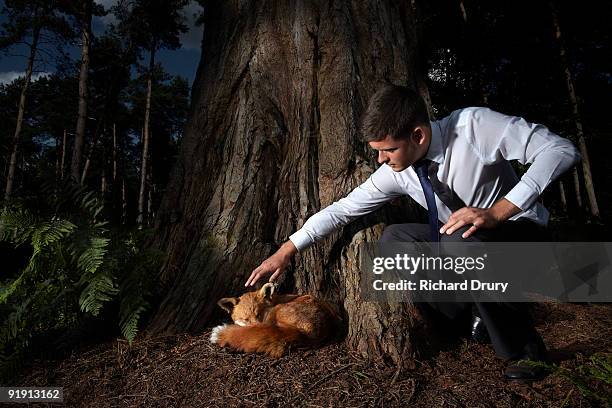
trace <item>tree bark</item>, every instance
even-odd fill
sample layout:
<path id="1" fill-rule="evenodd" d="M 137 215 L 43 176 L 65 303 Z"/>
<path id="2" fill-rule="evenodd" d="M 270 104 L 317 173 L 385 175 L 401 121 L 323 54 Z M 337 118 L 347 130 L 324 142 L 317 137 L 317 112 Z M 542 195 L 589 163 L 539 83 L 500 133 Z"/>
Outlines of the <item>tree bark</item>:
<path id="1" fill-rule="evenodd" d="M 81 165 L 85 135 L 87 115 L 87 85 L 89 65 L 89 54 L 91 35 L 92 5 L 92 0 L 86 0 L 84 4 L 84 11 L 82 31 L 82 45 L 81 49 L 82 55 L 79 78 L 79 96 L 78 115 L 72 159 L 71 168 L 71 176 L 74 182 L 82 182 L 81 171 Z"/>
<path id="2" fill-rule="evenodd" d="M 271 4 L 253 1 L 208 2 L 202 56 L 192 94 L 192 107 L 178 159 L 156 220 L 156 233 L 152 245 L 168 254 L 159 276 L 165 297 L 149 327 L 151 333 L 203 330 L 216 311 L 216 299 L 239 292 L 251 271 L 315 212 L 339 199 L 366 180 L 374 167 L 374 155 L 358 137 L 359 118 L 370 97 L 384 80 L 416 88 L 415 47 L 412 12 L 408 3 L 356 1 L 290 1 Z M 366 303 L 360 294 L 359 243 L 377 241 L 385 221 L 389 221 L 393 211 L 387 206 L 339 231 L 297 256 L 293 269 L 285 275 L 284 289 L 316 295 L 331 300 L 342 310 L 348 324 L 346 341 L 349 347 L 367 355 L 383 357 L 397 363 L 408 361 L 413 352 L 414 307 L 407 304 Z M 404 206 L 396 211 L 406 223 L 412 207 Z"/>
<path id="3" fill-rule="evenodd" d="M 577 167 L 574 167 L 572 173 L 573 174 L 574 190 L 576 202 L 578 208 L 581 209 L 583 208 L 583 204 L 582 199 L 580 184 L 580 179 Z"/>
<path id="4" fill-rule="evenodd" d="M 555 38 L 558 44 L 561 64 L 564 72 L 565 80 L 572 109 L 572 114 L 575 123 L 577 134 L 578 147 L 582 157 L 582 168 L 586 192 L 591 213 L 595 217 L 599 217 L 600 214 L 596 197 L 590 166 L 590 161 L 586 141 L 583 130 L 582 120 L 579 111 L 578 100 L 576 94 L 569 64 L 567 60 L 565 48 L 561 36 L 561 30 L 555 6 L 552 2 L 549 2 L 552 13 L 554 29 L 555 29 Z"/>
<path id="5" fill-rule="evenodd" d="M 55 166 L 55 180 L 56 184 L 59 180 L 60 174 L 60 143 L 59 136 L 55 135 L 55 151 L 56 155 Z"/>
<path id="6" fill-rule="evenodd" d="M 18 108 L 18 113 L 15 131 L 13 138 L 13 145 L 9 165 L 5 190 L 4 199 L 7 200 L 11 198 L 16 170 L 17 164 L 17 158 L 25 110 L 26 96 L 28 88 L 30 84 L 40 36 L 40 26 L 35 25 L 33 29 L 32 38 L 32 43 L 30 46 L 30 52 L 23 85 L 21 90 Z"/>
<path id="7" fill-rule="evenodd" d="M 113 123 L 113 174 L 112 178 L 113 182 L 113 189 L 117 190 L 116 189 L 115 185 L 117 180 L 117 146 L 116 127 L 116 123 Z"/>
<path id="8" fill-rule="evenodd" d="M 103 167 L 101 171 L 102 171 L 101 182 L 101 186 L 100 191 L 103 197 L 106 193 L 107 189 L 107 184 L 105 167 Z"/>
<path id="9" fill-rule="evenodd" d="M 564 186 L 563 181 L 560 180 L 558 183 L 559 187 L 560 199 L 564 213 L 567 214 L 568 212 L 567 200 Z"/>
<path id="10" fill-rule="evenodd" d="M 98 140 L 100 136 L 100 132 L 101 122 L 103 118 L 100 117 L 97 124 L 94 134 L 93 139 L 90 146 L 83 169 L 82 173 L 79 179 L 81 185 L 84 185 L 85 180 L 87 176 L 89 167 L 90 167 L 92 157 L 97 145 Z M 104 128 L 103 133 L 107 132 Z"/>
<path id="11" fill-rule="evenodd" d="M 127 195 L 125 179 L 125 175 L 122 176 L 121 197 L 121 224 L 124 225 L 127 223 Z"/>
<path id="12" fill-rule="evenodd" d="M 66 152 L 67 132 L 65 128 L 63 133 L 62 150 L 61 156 L 60 173 L 60 179 L 63 181 L 64 177 L 65 162 Z"/>
<path id="13" fill-rule="evenodd" d="M 140 185 L 138 205 L 138 210 L 137 223 L 142 225 L 144 221 L 145 199 L 149 150 L 150 132 L 149 122 L 150 122 L 151 99 L 152 95 L 152 85 L 155 56 L 157 45 L 154 41 L 151 47 L 150 52 L 149 69 L 147 81 L 147 91 L 144 123 L 142 140 L 143 146 L 141 165 Z"/>
<path id="14" fill-rule="evenodd" d="M 459 5 L 462 15 L 463 20 L 467 25 L 467 14 L 465 6 L 463 1 L 461 0 L 459 1 Z"/>

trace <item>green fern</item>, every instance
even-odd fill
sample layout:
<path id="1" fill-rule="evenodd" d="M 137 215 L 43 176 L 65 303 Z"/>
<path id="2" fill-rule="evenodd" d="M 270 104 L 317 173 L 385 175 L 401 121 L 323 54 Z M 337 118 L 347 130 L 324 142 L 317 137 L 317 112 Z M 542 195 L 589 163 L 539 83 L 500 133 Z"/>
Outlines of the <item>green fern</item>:
<path id="1" fill-rule="evenodd" d="M 107 247 L 108 247 L 110 241 L 108 238 L 98 237 L 91 237 L 88 245 L 78 258 L 77 265 L 78 267 L 83 273 L 92 275 L 95 274 L 98 269 L 102 264 L 108 251 Z"/>
<path id="2" fill-rule="evenodd" d="M 42 186 L 45 199 L 8 203 L 0 213 L 0 240 L 10 243 L 21 251 L 28 249 L 30 254 L 24 267 L 19 271 L 8 271 L 14 275 L 0 283 L 0 376 L 4 380 L 14 377 L 16 369 L 26 354 L 32 338 L 52 331 L 65 330 L 78 324 L 86 316 L 99 316 L 106 304 L 117 301 L 120 307 L 117 322 L 120 331 L 131 344 L 137 333 L 139 323 L 147 310 L 153 271 L 158 267 L 160 256 L 140 249 L 146 233 L 125 231 L 114 232 L 103 217 L 104 206 L 95 193 L 85 191 L 82 187 L 66 184 L 59 192 L 56 187 Z"/>
<path id="3" fill-rule="evenodd" d="M 95 275 L 89 282 L 81 294 L 79 301 L 79 304 L 82 311 L 90 313 L 94 316 L 98 315 L 104 303 L 110 301 L 118 291 L 113 280 L 113 278 L 103 271 Z"/>
<path id="4" fill-rule="evenodd" d="M 1 292 L 0 293 L 0 304 L 6 303 L 9 297 L 16 291 L 20 284 L 23 279 L 25 273 L 22 273 L 19 277 L 10 283 L 7 287 L 3 288 Z"/>
<path id="5" fill-rule="evenodd" d="M 142 297 L 133 297 L 131 298 L 125 298 L 121 305 L 120 320 L 119 324 L 122 335 L 127 339 L 130 345 L 131 345 L 138 332 L 138 324 L 142 314 L 146 311 L 148 305 Z"/>

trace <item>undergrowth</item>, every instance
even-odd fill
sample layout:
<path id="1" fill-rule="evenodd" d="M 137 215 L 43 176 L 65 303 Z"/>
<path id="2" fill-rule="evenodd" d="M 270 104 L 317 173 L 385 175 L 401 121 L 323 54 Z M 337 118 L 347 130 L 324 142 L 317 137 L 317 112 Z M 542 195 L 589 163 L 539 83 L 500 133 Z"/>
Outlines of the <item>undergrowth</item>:
<path id="1" fill-rule="evenodd" d="M 6 203 L 0 214 L 0 241 L 11 244 L 15 251 L 28 254 L 24 267 L 17 270 L 5 270 L 0 263 L 0 364 L 0 375 L 3 383 L 14 377 L 28 353 L 33 339 L 51 333 L 66 331 L 79 325 L 84 319 L 98 317 L 103 309 L 115 301 L 118 306 L 117 324 L 123 336 L 131 343 L 137 334 L 139 320 L 148 308 L 152 287 L 152 274 L 161 262 L 161 255 L 151 250 L 142 250 L 147 232 L 111 226 L 104 216 L 104 205 L 96 194 L 66 182 L 61 188 L 47 184 L 37 196 Z"/>

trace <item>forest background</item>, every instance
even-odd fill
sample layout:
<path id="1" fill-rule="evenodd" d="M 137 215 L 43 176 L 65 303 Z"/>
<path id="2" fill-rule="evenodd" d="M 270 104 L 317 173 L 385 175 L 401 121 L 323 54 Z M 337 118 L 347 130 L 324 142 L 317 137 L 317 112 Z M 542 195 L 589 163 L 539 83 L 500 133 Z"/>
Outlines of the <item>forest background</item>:
<path id="1" fill-rule="evenodd" d="M 159 242 L 169 238 L 162 224 L 174 222 L 171 215 L 157 214 L 168 190 L 175 188 L 170 175 L 177 164 L 187 123 L 197 123 L 194 99 L 205 90 L 194 76 L 200 59 L 200 39 L 216 9 L 205 2 L 140 0 L 83 2 L 7 0 L 1 2 L 0 69 L 0 185 L 3 195 L 0 228 L 0 364 L 4 379 L 12 378 L 28 359 L 65 353 L 77 345 L 120 334 L 132 342 L 140 328 L 151 324 L 154 330 L 198 331 L 215 318 L 210 310 L 198 309 L 200 317 L 174 325 L 169 322 L 181 306 L 172 302 L 171 279 L 189 280 L 189 276 L 168 276 L 167 253 Z M 612 217 L 612 163 L 607 157 L 612 147 L 612 116 L 607 112 L 612 80 L 609 29 L 610 7 L 601 3 L 537 2 L 412 1 L 404 2 L 413 22 L 410 29 L 416 42 L 412 76 L 416 86 L 429 103 L 432 118 L 441 118 L 456 109 L 468 106 L 484 106 L 542 124 L 577 144 L 585 160 L 547 190 L 541 199 L 552 212 L 551 227 L 557 239 L 580 241 L 606 240 L 605 230 Z M 225 279 L 218 292 L 237 286 L 234 281 Z M 423 217 L 423 211 L 408 203 L 415 215 Z M 282 242 L 279 238 L 267 250 Z M 209 169 L 211 178 L 219 176 Z"/>

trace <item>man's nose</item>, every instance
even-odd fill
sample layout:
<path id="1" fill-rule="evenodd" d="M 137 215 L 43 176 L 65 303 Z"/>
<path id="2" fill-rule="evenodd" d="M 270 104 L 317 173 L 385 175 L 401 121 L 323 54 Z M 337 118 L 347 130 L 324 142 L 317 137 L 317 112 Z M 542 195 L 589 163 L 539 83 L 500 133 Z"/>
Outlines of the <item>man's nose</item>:
<path id="1" fill-rule="evenodd" d="M 386 153 L 382 151 L 379 151 L 378 154 L 378 163 L 381 164 L 385 163 L 388 160 L 386 156 Z"/>

